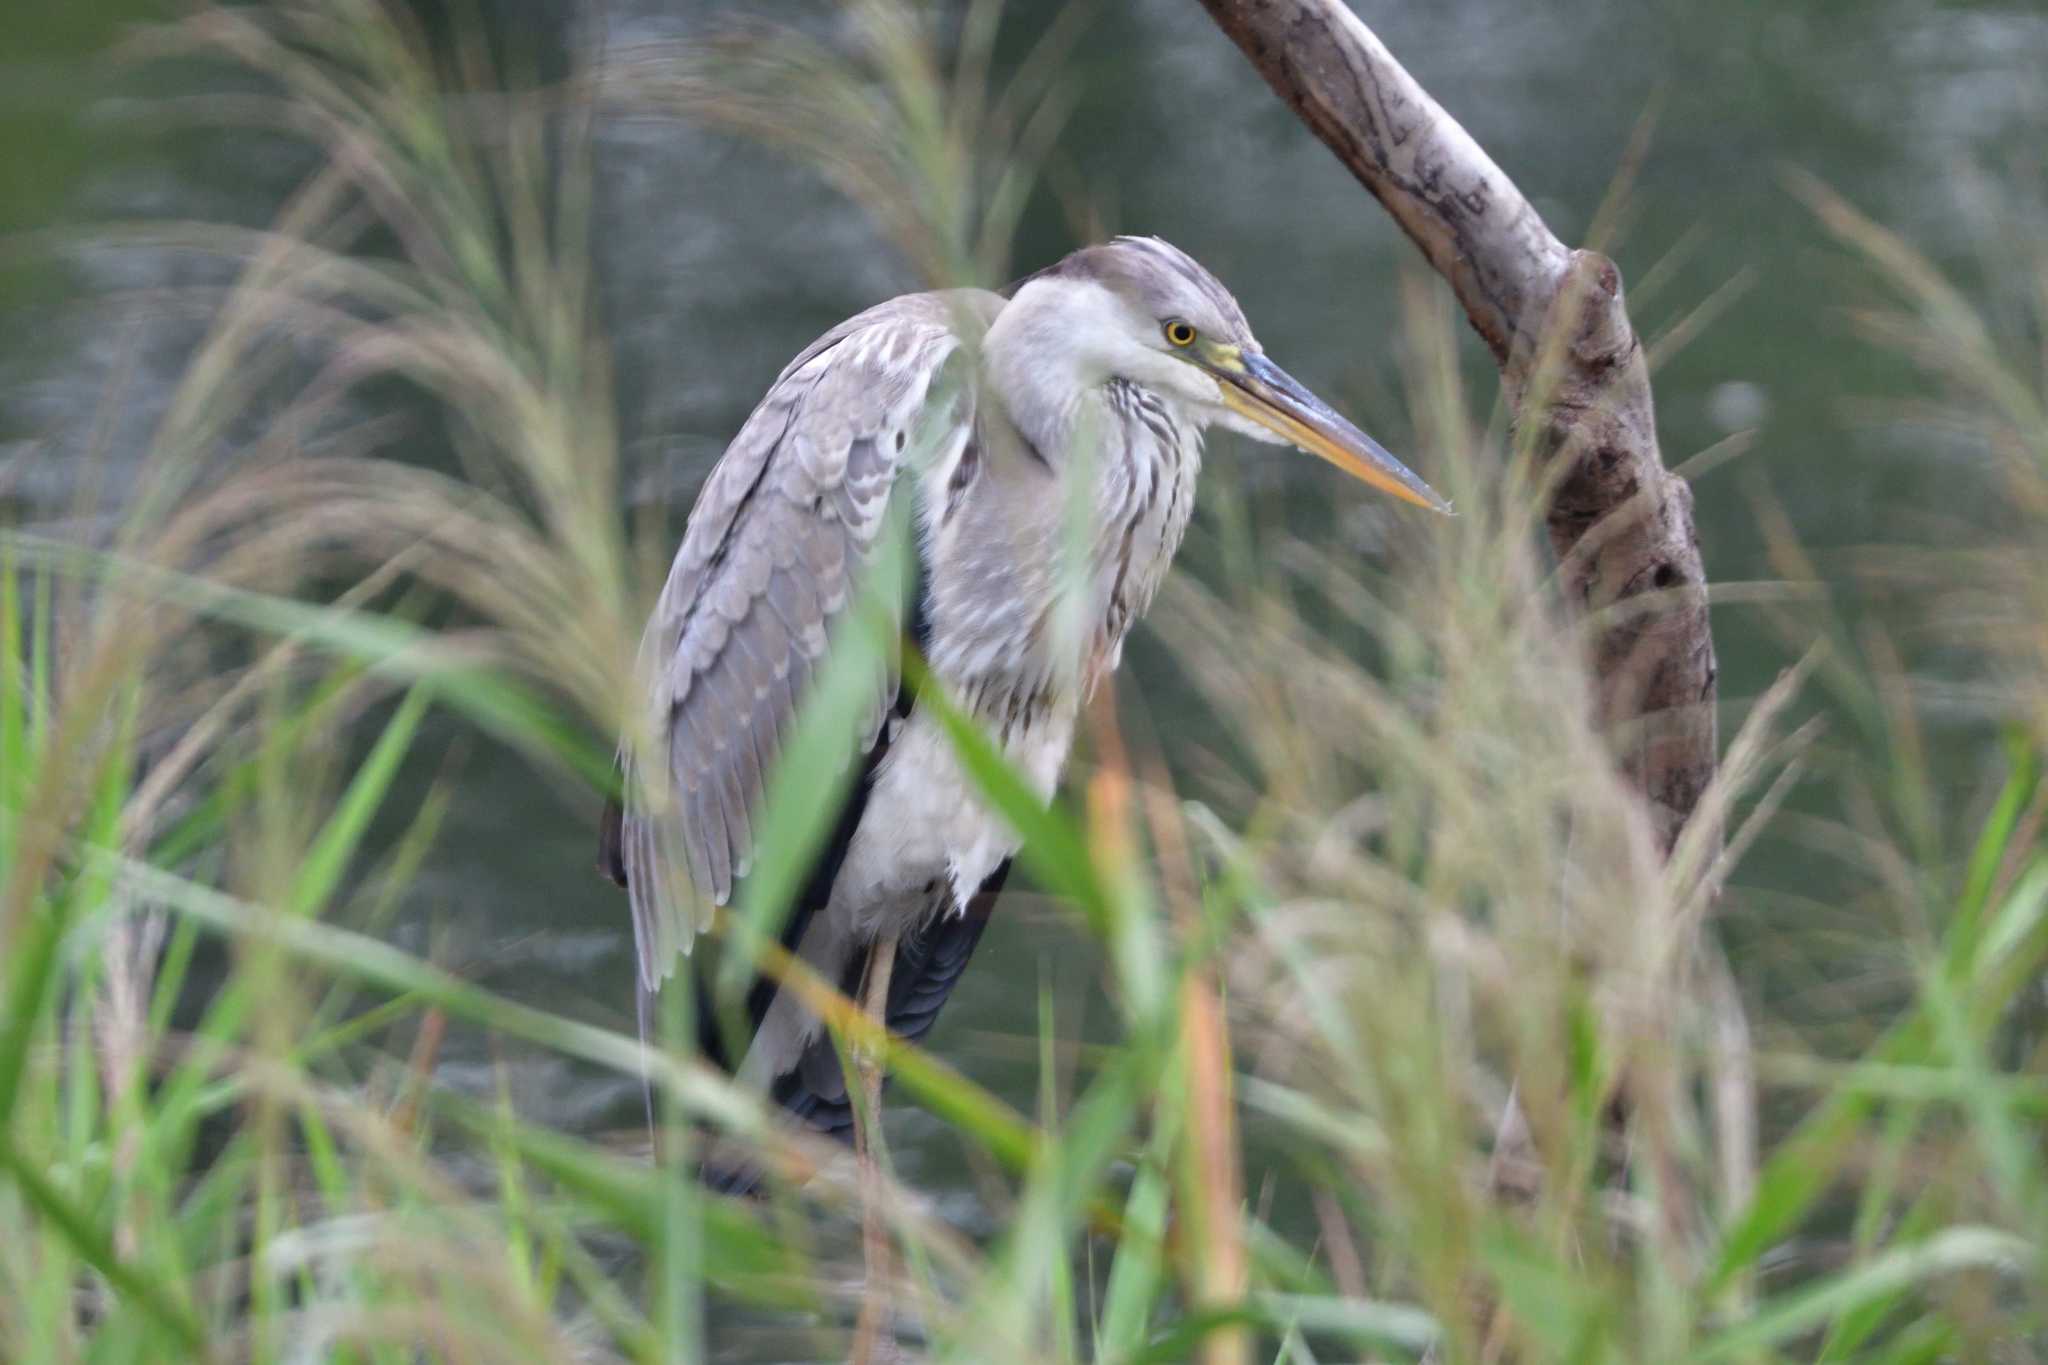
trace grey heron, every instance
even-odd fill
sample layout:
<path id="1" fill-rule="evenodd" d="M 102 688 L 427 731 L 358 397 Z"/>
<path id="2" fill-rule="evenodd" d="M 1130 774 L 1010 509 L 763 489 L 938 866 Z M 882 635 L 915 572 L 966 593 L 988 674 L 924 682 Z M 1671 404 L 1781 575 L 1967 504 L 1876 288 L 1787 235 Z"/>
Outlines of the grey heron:
<path id="1" fill-rule="evenodd" d="M 1229 291 L 1187 254 L 1156 238 L 1122 237 L 1078 250 L 1006 291 L 955 290 L 899 296 L 832 328 L 784 368 L 707 479 L 642 642 L 648 724 L 641 754 L 624 745 L 624 805 L 607 808 L 599 862 L 629 893 L 643 996 L 657 990 L 700 927 L 699 904 L 725 905 L 749 870 L 759 801 L 774 759 L 872 560 L 891 500 L 909 499 L 917 570 L 905 632 L 935 681 L 985 727 L 1043 800 L 1053 795 L 1086 697 L 1118 664 L 1127 630 L 1150 604 L 1190 520 L 1204 429 L 1216 425 L 1311 453 L 1403 501 L 1443 512 L 1449 505 L 1410 470 L 1267 358 Z M 852 996 L 879 949 L 887 984 L 868 1006 L 899 1038 L 926 1034 L 977 943 L 1019 842 L 978 796 L 941 727 L 900 681 L 900 670 L 877 680 L 858 780 L 783 930 L 787 947 Z M 846 1135 L 852 1108 L 835 1048 L 797 996 L 761 982 L 750 996 L 751 1041 L 736 1071 L 815 1129 Z"/>

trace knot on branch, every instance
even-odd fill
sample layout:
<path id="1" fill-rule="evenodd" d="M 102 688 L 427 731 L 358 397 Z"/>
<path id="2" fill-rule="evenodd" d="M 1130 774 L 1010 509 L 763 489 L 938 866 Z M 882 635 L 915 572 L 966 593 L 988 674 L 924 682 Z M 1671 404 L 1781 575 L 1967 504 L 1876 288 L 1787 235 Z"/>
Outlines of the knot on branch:
<path id="1" fill-rule="evenodd" d="M 1628 315 L 1620 270 L 1610 257 L 1580 248 L 1564 255 L 1560 266 L 1545 275 L 1541 287 L 1530 290 L 1528 306 L 1518 321 L 1502 370 L 1517 408 L 1533 394 L 1537 405 L 1576 410 L 1596 402 L 1641 350 Z M 1647 390 L 1647 374 L 1640 383 Z"/>
<path id="2" fill-rule="evenodd" d="M 1580 249 L 1572 252 L 1551 309 L 1554 319 L 1569 319 L 1571 351 L 1579 364 L 1589 370 L 1607 369 L 1625 359 L 1638 343 L 1628 317 L 1620 271 L 1611 259 L 1595 251 Z"/>

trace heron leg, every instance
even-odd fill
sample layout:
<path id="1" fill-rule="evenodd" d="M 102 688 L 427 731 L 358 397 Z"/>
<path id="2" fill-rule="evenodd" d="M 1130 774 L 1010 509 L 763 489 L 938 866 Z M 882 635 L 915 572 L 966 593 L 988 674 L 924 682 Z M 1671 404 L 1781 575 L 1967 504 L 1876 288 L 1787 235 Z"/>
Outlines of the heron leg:
<path id="1" fill-rule="evenodd" d="M 883 1345 L 891 1315 L 890 1284 L 893 1277 L 890 1237 L 885 1219 L 882 1163 L 887 1153 L 882 1133 L 880 1100 L 883 1081 L 883 1041 L 887 1030 L 889 986 L 898 947 L 897 934 L 879 936 L 871 949 L 861 999 L 863 1013 L 873 1028 L 855 1041 L 851 1050 L 855 1081 L 855 1142 L 862 1197 L 862 1241 L 866 1284 L 849 1365 L 874 1365 L 896 1358 L 892 1341 Z"/>

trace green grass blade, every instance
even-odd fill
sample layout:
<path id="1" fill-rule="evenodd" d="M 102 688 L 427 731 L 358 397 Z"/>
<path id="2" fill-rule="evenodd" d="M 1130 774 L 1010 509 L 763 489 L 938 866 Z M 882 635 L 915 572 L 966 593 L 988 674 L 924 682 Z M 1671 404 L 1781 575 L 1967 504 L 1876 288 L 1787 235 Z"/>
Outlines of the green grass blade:
<path id="1" fill-rule="evenodd" d="M 44 1178 L 32 1163 L 23 1161 L 11 1141 L 0 1140 L 0 1166 L 29 1202 L 63 1237 L 74 1252 L 106 1279 L 119 1294 L 136 1305 L 171 1334 L 192 1359 L 212 1359 L 212 1352 L 199 1323 L 189 1311 L 166 1295 L 151 1275 L 126 1263 L 115 1251 L 112 1240 Z"/>
<path id="2" fill-rule="evenodd" d="M 894 507 L 852 604 L 774 762 L 758 817 L 752 870 L 741 886 L 737 926 L 755 942 L 776 940 L 858 773 L 858 730 L 876 710 L 876 681 L 893 676 L 909 551 L 903 511 Z M 752 951 L 730 955 L 722 965 L 718 987 L 721 1000 L 729 999 L 750 980 L 757 965 Z"/>
<path id="3" fill-rule="evenodd" d="M 334 895 L 374 816 L 382 807 L 427 710 L 431 695 L 427 688 L 418 685 L 409 691 L 357 770 L 336 809 L 302 859 L 286 905 L 294 913 L 309 914 Z"/>
<path id="4" fill-rule="evenodd" d="M 923 671 L 913 666 L 910 671 L 920 677 L 918 706 L 929 707 L 945 731 L 963 767 L 987 801 L 1023 840 L 1019 857 L 1041 885 L 1072 902 L 1099 933 L 1105 931 L 1110 919 L 1110 896 L 1097 871 L 1078 817 L 1055 803 L 1047 805 L 989 739 L 983 728 L 959 709 Z"/>
<path id="5" fill-rule="evenodd" d="M 434 682 L 440 700 L 523 751 L 545 755 L 567 766 L 602 791 L 615 785 L 610 743 L 601 743 L 528 688 L 498 672 L 448 650 L 433 632 L 399 619 L 370 612 L 338 609 L 226 586 L 110 554 L 22 533 L 0 531 L 0 546 L 10 546 L 27 561 L 109 584 L 267 635 L 297 641 L 366 666 L 378 675 L 406 682 Z"/>
<path id="6" fill-rule="evenodd" d="M 1171 1184 L 1164 1165 L 1174 1140 L 1170 1124 L 1162 1123 L 1139 1166 L 1125 1205 L 1124 1221 L 1110 1270 L 1096 1339 L 1099 1356 L 1115 1360 L 1139 1353 L 1146 1341 L 1146 1331 L 1167 1282 L 1164 1254 Z"/>
<path id="7" fill-rule="evenodd" d="M 1861 1305 L 1963 1270 L 1984 1270 L 2020 1277 L 2037 1271 L 2037 1251 L 2025 1240 L 1988 1227 L 1952 1227 L 1916 1245 L 1897 1248 L 1844 1272 L 1759 1305 L 1751 1316 L 1703 1342 L 1690 1359 L 1699 1363 L 1739 1358 L 1792 1340 Z"/>

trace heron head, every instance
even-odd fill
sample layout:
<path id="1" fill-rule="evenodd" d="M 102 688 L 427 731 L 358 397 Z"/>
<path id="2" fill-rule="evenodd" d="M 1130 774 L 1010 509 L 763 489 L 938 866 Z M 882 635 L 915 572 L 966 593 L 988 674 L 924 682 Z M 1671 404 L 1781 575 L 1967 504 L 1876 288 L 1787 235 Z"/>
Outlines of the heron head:
<path id="1" fill-rule="evenodd" d="M 1123 378 L 1180 401 L 1197 421 L 1222 425 L 1268 443 L 1293 445 L 1402 500 L 1444 513 L 1450 505 L 1399 460 L 1266 357 L 1234 297 L 1211 273 L 1179 249 L 1155 237 L 1120 237 L 1073 253 L 1020 288 L 1019 294 L 1041 281 L 1074 294 L 1068 306 L 1086 319 L 1065 332 L 1065 343 L 1079 343 L 1104 377 Z"/>

